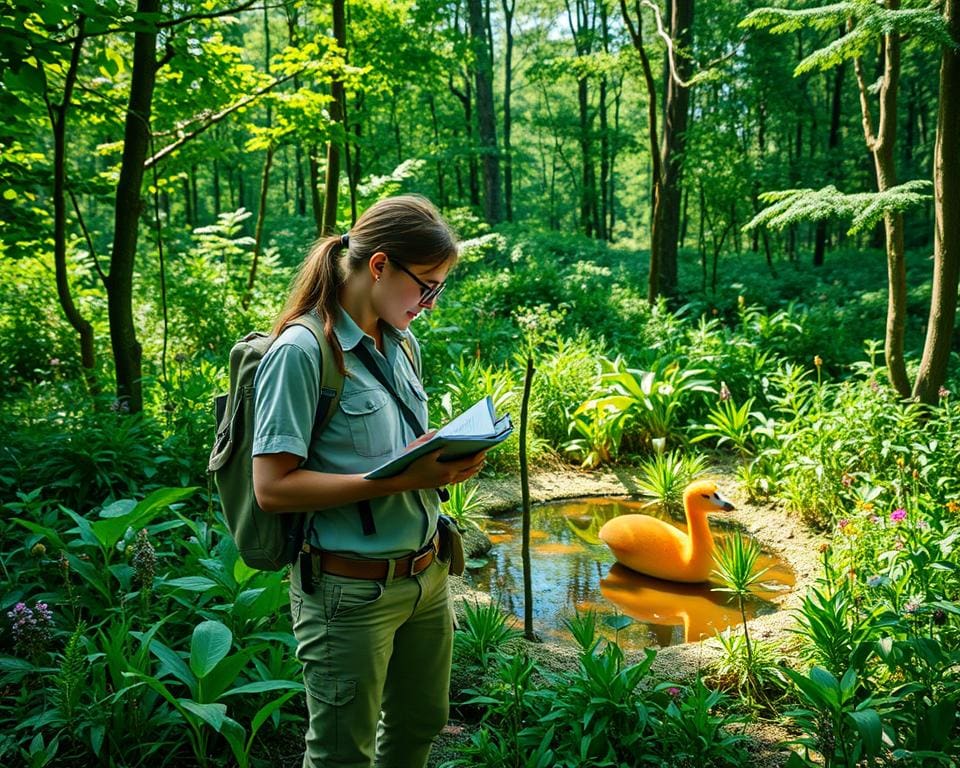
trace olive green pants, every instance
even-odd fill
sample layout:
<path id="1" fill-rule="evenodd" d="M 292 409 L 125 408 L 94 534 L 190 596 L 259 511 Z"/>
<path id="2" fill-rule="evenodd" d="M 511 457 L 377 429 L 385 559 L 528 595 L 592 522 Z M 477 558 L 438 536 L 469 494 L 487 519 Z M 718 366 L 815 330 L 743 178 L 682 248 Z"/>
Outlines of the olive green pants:
<path id="1" fill-rule="evenodd" d="M 314 594 L 306 594 L 301 590 L 299 567 L 291 569 L 290 599 L 298 659 L 303 665 L 309 719 L 303 768 L 347 767 L 352 768 L 418 768 L 425 766 L 433 739 L 445 724 L 449 713 L 449 687 L 453 632 L 448 592 L 446 564 L 437 559 L 419 575 L 386 583 L 337 577 L 326 574 L 314 575 Z"/>

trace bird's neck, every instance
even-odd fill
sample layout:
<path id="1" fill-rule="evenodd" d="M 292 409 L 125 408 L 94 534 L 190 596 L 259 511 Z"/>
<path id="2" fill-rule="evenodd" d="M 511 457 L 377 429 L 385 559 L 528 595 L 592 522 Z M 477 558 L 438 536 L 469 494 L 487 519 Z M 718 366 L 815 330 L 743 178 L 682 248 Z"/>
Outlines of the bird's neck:
<path id="1" fill-rule="evenodd" d="M 688 539 L 691 556 L 708 556 L 712 557 L 713 545 L 713 537 L 709 526 L 709 522 L 706 514 L 697 513 L 692 515 L 688 513 L 687 517 Z"/>

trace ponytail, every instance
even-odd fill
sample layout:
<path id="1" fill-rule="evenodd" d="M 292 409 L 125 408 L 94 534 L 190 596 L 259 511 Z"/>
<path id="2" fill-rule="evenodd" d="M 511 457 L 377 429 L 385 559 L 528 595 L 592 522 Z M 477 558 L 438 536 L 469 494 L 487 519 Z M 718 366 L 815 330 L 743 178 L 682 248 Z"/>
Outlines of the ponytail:
<path id="1" fill-rule="evenodd" d="M 347 246 L 347 236 L 334 235 L 317 241 L 310 250 L 296 277 L 289 297 L 273 328 L 273 333 L 278 336 L 291 321 L 314 310 L 318 312 L 323 323 L 324 332 L 334 352 L 336 364 L 341 373 L 345 374 L 343 353 L 334 333 L 334 325 L 339 310 L 338 291 L 343 279 L 339 262 L 341 250 Z"/>
<path id="2" fill-rule="evenodd" d="M 353 225 L 349 233 L 330 236 L 316 242 L 307 255 L 296 278 L 289 298 L 274 327 L 274 333 L 279 334 L 292 320 L 316 309 L 322 320 L 325 334 L 335 353 L 337 367 L 345 374 L 343 352 L 334 334 L 334 325 L 340 310 L 339 291 L 348 275 L 362 270 L 376 252 L 384 252 L 402 264 L 423 265 L 456 264 L 458 254 L 456 235 L 433 204 L 420 195 L 401 195 L 380 200 L 365 211 Z"/>

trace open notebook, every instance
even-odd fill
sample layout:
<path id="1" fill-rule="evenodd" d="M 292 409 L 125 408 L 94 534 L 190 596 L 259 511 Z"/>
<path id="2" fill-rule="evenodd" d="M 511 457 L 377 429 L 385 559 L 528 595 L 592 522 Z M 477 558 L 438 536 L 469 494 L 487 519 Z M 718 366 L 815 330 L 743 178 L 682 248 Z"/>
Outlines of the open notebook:
<path id="1" fill-rule="evenodd" d="M 393 455 L 390 459 L 366 475 L 367 479 L 387 478 L 399 474 L 418 458 L 439 448 L 443 449 L 439 460 L 450 460 L 470 455 L 498 444 L 510 436 L 513 429 L 509 414 L 497 417 L 491 396 L 486 396 L 441 428 L 426 442 Z"/>

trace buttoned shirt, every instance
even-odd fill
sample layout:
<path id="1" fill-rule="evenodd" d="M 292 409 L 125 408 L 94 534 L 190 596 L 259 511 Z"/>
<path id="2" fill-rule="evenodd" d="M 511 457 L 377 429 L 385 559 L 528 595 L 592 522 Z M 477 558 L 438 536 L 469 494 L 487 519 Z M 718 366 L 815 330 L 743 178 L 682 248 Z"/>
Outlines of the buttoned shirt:
<path id="1" fill-rule="evenodd" d="M 314 434 L 314 420 L 320 388 L 320 349 L 312 333 L 301 325 L 286 328 L 261 361 L 255 377 L 255 426 L 252 455 L 288 453 L 301 457 L 301 468 L 336 474 L 368 473 L 416 438 L 393 397 L 351 352 L 360 344 L 365 345 L 399 396 L 427 427 L 427 397 L 401 343 L 406 336 L 418 356 L 419 350 L 412 335 L 382 323 L 383 354 L 377 349 L 373 338 L 363 332 L 347 312 L 340 310 L 334 325 L 335 336 L 344 352 L 346 374 L 340 401 L 322 434 Z M 424 546 L 436 530 L 439 502 L 435 490 L 405 492 L 370 500 L 375 532 L 365 536 L 356 503 L 318 511 L 309 516 L 306 534 L 308 542 L 323 549 L 365 557 L 388 558 L 403 556 Z"/>

